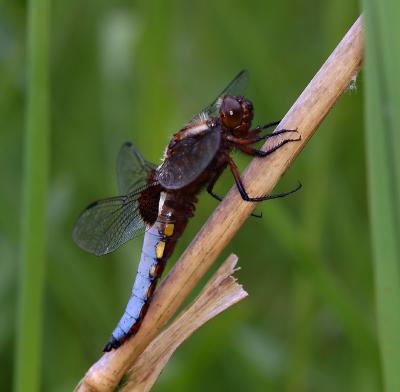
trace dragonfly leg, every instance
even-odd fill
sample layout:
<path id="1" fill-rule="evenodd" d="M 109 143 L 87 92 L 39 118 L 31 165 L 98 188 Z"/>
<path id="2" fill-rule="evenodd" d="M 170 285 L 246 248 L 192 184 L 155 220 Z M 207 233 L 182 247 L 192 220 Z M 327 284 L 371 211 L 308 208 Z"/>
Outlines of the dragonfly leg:
<path id="1" fill-rule="evenodd" d="M 282 129 L 282 130 L 265 135 L 261 136 L 256 136 L 252 134 L 249 134 L 253 131 L 250 131 L 248 135 L 245 137 L 236 137 L 232 135 L 226 135 L 225 138 L 226 140 L 238 145 L 247 145 L 256 143 L 263 140 L 278 136 L 279 135 L 286 133 L 298 133 L 297 130 L 292 130 Z M 288 141 L 297 141 L 301 139 L 299 138 L 295 138 L 297 139 L 285 139 Z M 279 146 L 280 146 L 286 143 L 280 143 Z"/>
<path id="2" fill-rule="evenodd" d="M 246 137 L 242 138 L 240 137 L 236 137 L 232 135 L 227 135 L 223 138 L 228 141 L 236 145 L 247 145 L 256 143 L 261 140 L 263 140 L 258 137 L 254 137 L 250 138 Z"/>
<path id="3" fill-rule="evenodd" d="M 252 138 L 258 135 L 262 130 L 270 128 L 277 125 L 282 121 L 280 120 L 278 121 L 276 121 L 259 126 L 249 131 L 247 136 L 248 138 Z"/>
<path id="4" fill-rule="evenodd" d="M 214 193 L 213 190 L 215 184 L 219 176 L 214 176 L 210 182 L 207 187 L 207 192 L 213 197 L 217 200 L 221 202 L 223 199 L 222 197 Z M 254 217 L 258 218 L 262 218 L 262 212 L 259 214 L 252 213 L 251 216 Z"/>
<path id="5" fill-rule="evenodd" d="M 297 187 L 291 191 L 277 194 L 269 195 L 258 197 L 250 197 L 245 189 L 243 184 L 237 167 L 233 160 L 229 158 L 229 165 L 236 184 L 240 194 L 243 200 L 251 202 L 257 202 L 269 200 L 279 198 L 285 197 L 297 191 L 303 186 L 300 182 Z"/>
<path id="6" fill-rule="evenodd" d="M 281 130 L 274 132 L 272 132 L 272 133 L 257 137 L 257 141 L 265 140 L 285 133 L 298 133 L 297 129 L 281 129 Z M 292 140 L 295 141 L 302 139 L 300 138 L 297 138 Z"/>
<path id="7" fill-rule="evenodd" d="M 213 190 L 215 184 L 218 178 L 217 176 L 214 176 L 210 182 L 207 187 L 207 191 L 212 197 L 221 202 L 223 198 L 220 196 L 214 193 Z"/>
<path id="8" fill-rule="evenodd" d="M 246 154 L 249 155 L 257 157 L 265 157 L 271 154 L 275 151 L 282 147 L 284 145 L 290 142 L 302 140 L 300 135 L 298 138 L 292 139 L 285 139 L 280 142 L 275 146 L 266 151 L 262 150 L 259 150 L 246 145 L 241 144 L 237 144 L 237 148 L 239 149 Z"/>
<path id="9" fill-rule="evenodd" d="M 270 128 L 279 124 L 282 120 L 281 118 L 280 120 L 271 122 L 260 126 L 257 126 L 256 129 L 260 131 L 266 129 Z"/>

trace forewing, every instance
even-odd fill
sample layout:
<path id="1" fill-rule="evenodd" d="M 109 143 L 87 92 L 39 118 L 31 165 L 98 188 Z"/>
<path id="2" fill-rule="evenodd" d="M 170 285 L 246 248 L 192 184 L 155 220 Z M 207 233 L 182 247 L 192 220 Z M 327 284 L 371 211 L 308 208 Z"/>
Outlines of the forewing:
<path id="1" fill-rule="evenodd" d="M 137 189 L 144 187 L 147 183 L 151 172 L 155 169 L 156 166 L 146 161 L 143 157 L 131 142 L 125 142 L 122 146 L 119 152 L 117 160 L 117 175 L 120 194 L 125 195 L 130 193 Z"/>
<path id="2" fill-rule="evenodd" d="M 138 199 L 141 193 L 137 193 L 120 197 L 116 197 L 100 200 L 93 203 L 86 208 L 79 217 L 74 227 L 73 234 L 73 239 L 80 247 L 86 251 L 99 256 L 112 252 L 126 242 L 144 231 L 145 225 L 140 215 L 138 205 Z"/>
<path id="3" fill-rule="evenodd" d="M 157 180 L 162 186 L 168 189 L 179 189 L 193 182 L 206 168 L 214 157 L 220 146 L 221 133 L 219 128 L 216 127 L 201 135 L 184 138 L 168 149 L 167 155 L 157 173 Z"/>
<path id="4" fill-rule="evenodd" d="M 198 122 L 205 118 L 209 118 L 214 116 L 218 114 L 219 107 L 218 106 L 218 100 L 222 97 L 227 95 L 238 96 L 243 96 L 247 86 L 249 77 L 247 70 L 241 70 L 236 76 L 228 85 L 217 97 L 212 103 L 205 108 L 198 114 L 192 118 L 189 124 Z"/>

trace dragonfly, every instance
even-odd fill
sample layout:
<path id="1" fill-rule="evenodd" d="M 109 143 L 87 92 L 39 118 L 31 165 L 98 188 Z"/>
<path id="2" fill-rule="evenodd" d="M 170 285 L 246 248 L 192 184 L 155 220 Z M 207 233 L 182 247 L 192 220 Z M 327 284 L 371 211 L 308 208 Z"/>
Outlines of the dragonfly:
<path id="1" fill-rule="evenodd" d="M 96 201 L 87 206 L 78 218 L 73 230 L 73 238 L 77 245 L 87 252 L 100 256 L 114 251 L 131 239 L 144 233 L 143 245 L 137 272 L 126 308 L 103 351 L 107 352 L 118 348 L 130 337 L 136 334 L 145 316 L 157 284 L 178 240 L 182 235 L 190 218 L 194 215 L 198 192 L 204 189 L 219 202 L 223 198 L 214 192 L 214 185 L 225 169 L 229 168 L 242 199 L 248 202 L 259 202 L 288 196 L 300 189 L 301 184 L 289 192 L 254 197 L 249 195 L 241 179 L 239 171 L 231 156 L 232 151 L 238 151 L 254 157 L 261 158 L 268 156 L 288 143 L 300 140 L 297 130 L 288 130 L 284 129 L 265 135 L 260 135 L 263 130 L 276 126 L 279 120 L 252 129 L 253 103 L 243 95 L 248 82 L 248 71 L 242 70 L 217 97 L 214 101 L 195 116 L 178 132 L 174 134 L 165 150 L 162 163 L 158 166 L 146 161 L 131 142 L 127 142 L 122 145 L 117 158 L 117 177 L 120 196 L 112 197 Z M 267 150 L 256 149 L 253 145 L 263 140 L 276 137 L 286 134 Z"/>

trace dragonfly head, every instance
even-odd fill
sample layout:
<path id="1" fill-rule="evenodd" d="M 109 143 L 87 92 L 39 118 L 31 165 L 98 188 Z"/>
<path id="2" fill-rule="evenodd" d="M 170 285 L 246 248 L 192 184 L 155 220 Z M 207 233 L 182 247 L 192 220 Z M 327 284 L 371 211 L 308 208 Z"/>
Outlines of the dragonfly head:
<path id="1" fill-rule="evenodd" d="M 253 117 L 253 106 L 251 101 L 244 98 L 240 96 L 229 96 L 229 95 L 222 98 L 222 101 L 220 107 L 220 117 L 222 124 L 232 132 L 236 136 L 245 136 L 250 128 Z"/>

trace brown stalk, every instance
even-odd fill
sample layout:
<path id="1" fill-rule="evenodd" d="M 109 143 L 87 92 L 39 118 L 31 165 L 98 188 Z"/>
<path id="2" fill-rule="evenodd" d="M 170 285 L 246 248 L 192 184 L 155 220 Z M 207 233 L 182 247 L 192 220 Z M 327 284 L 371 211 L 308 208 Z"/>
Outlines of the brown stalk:
<path id="1" fill-rule="evenodd" d="M 158 335 L 138 358 L 133 367 L 128 371 L 126 381 L 120 392 L 145 392 L 149 391 L 172 355 L 178 347 L 198 329 L 208 321 L 239 301 L 243 299 L 248 295 L 232 275 L 236 271 L 235 269 L 238 259 L 236 255 L 231 255 L 217 270 L 198 296 L 187 309 L 184 310 L 168 328 Z"/>
<path id="2" fill-rule="evenodd" d="M 254 208 L 254 204 L 242 201 L 237 189 L 233 188 L 214 212 L 186 250 L 156 293 L 145 319 L 137 335 L 128 341 L 119 349 L 103 355 L 89 370 L 77 388 L 78 391 L 112 391 L 121 378 L 174 314 L 187 296 L 194 288 L 238 230 Z M 349 84 L 361 67 L 363 55 L 362 21 L 360 16 L 291 108 L 276 129 L 297 129 L 301 136 L 301 141 L 288 144 L 267 158 L 252 160 L 242 178 L 249 195 L 269 194 L 314 133 L 319 125 Z"/>

